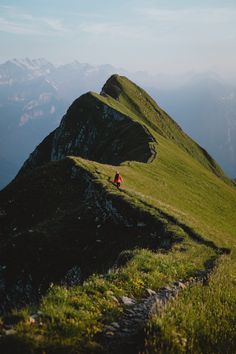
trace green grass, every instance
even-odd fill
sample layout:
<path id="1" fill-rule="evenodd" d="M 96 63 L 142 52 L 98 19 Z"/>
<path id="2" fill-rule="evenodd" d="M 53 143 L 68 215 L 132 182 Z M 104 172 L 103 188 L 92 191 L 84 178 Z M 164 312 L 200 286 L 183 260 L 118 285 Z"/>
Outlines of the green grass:
<path id="1" fill-rule="evenodd" d="M 159 137 L 159 144 L 157 145 L 158 157 L 150 164 L 142 164 L 133 162 L 122 164 L 119 169 L 125 180 L 121 194 L 124 199 L 130 196 L 134 203 L 139 200 L 149 204 L 149 205 L 177 218 L 177 220 L 191 227 L 208 239 L 215 241 L 219 246 L 232 247 L 236 239 L 235 231 L 236 227 L 235 209 L 236 203 L 236 191 L 235 187 L 229 185 L 206 169 L 197 161 L 189 157 L 189 155 L 165 139 Z M 99 181 L 112 193 L 117 193 L 109 183 L 109 177 L 112 178 L 116 168 L 91 162 L 86 162 L 78 158 L 74 158 L 75 163 L 81 164 L 95 172 L 99 171 Z"/>
<path id="2" fill-rule="evenodd" d="M 235 319 L 236 307 L 236 296 L 235 291 L 236 279 L 236 275 L 234 262 L 228 258 L 223 258 L 212 276 L 208 285 L 206 287 L 199 284 L 192 286 L 182 292 L 176 301 L 169 303 L 164 311 L 160 314 L 152 319 L 146 329 L 146 353 L 174 353 L 202 353 L 235 353 L 236 343 L 236 323 Z"/>

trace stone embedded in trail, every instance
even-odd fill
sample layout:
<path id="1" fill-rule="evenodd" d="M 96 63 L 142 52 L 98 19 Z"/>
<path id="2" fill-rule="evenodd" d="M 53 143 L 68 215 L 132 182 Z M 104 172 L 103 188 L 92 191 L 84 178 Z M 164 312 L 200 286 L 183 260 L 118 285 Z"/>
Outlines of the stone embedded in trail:
<path id="1" fill-rule="evenodd" d="M 135 304 L 135 300 L 125 296 L 122 296 L 121 298 L 121 302 L 126 306 L 131 306 Z"/>
<path id="2" fill-rule="evenodd" d="M 166 292 L 170 292 L 174 289 L 169 286 L 167 286 L 165 287 L 159 290 L 161 290 Z"/>
<path id="3" fill-rule="evenodd" d="M 146 292 L 148 296 L 152 296 L 157 294 L 156 293 L 154 290 L 148 288 L 147 290 L 146 288 Z"/>
<path id="4" fill-rule="evenodd" d="M 107 332 L 113 332 L 117 329 L 113 326 L 111 325 L 107 326 L 105 328 Z"/>
<path id="5" fill-rule="evenodd" d="M 119 327 L 120 329 L 120 325 L 116 322 L 113 322 L 112 321 L 111 326 L 118 329 Z"/>
<path id="6" fill-rule="evenodd" d="M 179 283 L 179 288 L 184 289 L 186 288 L 186 285 L 184 283 L 180 282 Z"/>
<path id="7" fill-rule="evenodd" d="M 127 308 L 126 313 L 129 314 L 133 315 L 135 313 L 133 309 L 131 310 L 132 309 L 128 309 Z"/>
<path id="8" fill-rule="evenodd" d="M 108 331 L 107 333 L 106 331 L 106 336 L 112 337 L 113 335 L 114 337 L 114 332 L 110 331 Z"/>

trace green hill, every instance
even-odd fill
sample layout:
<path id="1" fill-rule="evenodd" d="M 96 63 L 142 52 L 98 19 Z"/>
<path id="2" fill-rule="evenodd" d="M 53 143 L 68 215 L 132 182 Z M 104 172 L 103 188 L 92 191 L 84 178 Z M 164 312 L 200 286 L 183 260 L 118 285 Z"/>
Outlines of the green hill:
<path id="1" fill-rule="evenodd" d="M 2 334 L 0 345 L 4 350 L 19 348 L 20 353 L 37 352 L 42 353 L 119 352 L 122 346 L 119 340 L 111 349 L 111 338 L 116 336 L 114 331 L 110 329 L 110 337 L 105 335 L 112 322 L 118 325 L 127 311 L 121 296 L 127 296 L 140 304 L 147 295 L 147 289 L 157 290 L 182 280 L 187 283 L 190 278 L 192 283 L 142 326 L 142 333 L 130 345 L 124 343 L 127 353 L 142 351 L 150 353 L 221 353 L 224 347 L 228 353 L 234 352 L 236 341 L 235 313 L 236 293 L 234 289 L 236 272 L 235 256 L 236 226 L 235 210 L 236 202 L 236 188 L 207 152 L 190 139 L 172 119 L 157 105 L 147 93 L 126 78 L 114 75 L 105 84 L 100 95 L 95 93 L 87 93 L 74 102 L 62 120 L 61 125 L 40 144 L 25 163 L 15 180 L 0 193 L 1 209 L 1 244 L 0 255 L 1 263 Z M 125 181 L 120 191 L 113 185 L 112 180 L 118 168 Z M 198 275 L 212 272 L 207 282 Z M 12 332 L 7 336 L 7 322 Z M 72 280 L 67 278 L 74 272 L 75 276 Z"/>

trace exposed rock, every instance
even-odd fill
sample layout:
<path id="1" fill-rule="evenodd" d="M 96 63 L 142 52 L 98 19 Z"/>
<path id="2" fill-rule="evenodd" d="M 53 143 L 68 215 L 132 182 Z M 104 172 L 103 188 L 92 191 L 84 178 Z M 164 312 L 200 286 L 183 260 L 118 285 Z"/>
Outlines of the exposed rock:
<path id="1" fill-rule="evenodd" d="M 128 309 L 127 308 L 126 313 L 133 315 L 134 314 L 134 310 L 132 309 Z"/>
<path id="2" fill-rule="evenodd" d="M 126 306 L 131 306 L 135 304 L 135 300 L 126 296 L 122 296 L 121 298 L 121 302 Z"/>
<path id="3" fill-rule="evenodd" d="M 169 286 L 166 286 L 166 287 L 159 289 L 165 292 L 166 294 L 166 292 L 170 292 L 174 289 Z"/>
<path id="4" fill-rule="evenodd" d="M 116 328 L 120 328 L 120 325 L 116 322 L 112 322 L 111 325 L 112 327 Z"/>
<path id="5" fill-rule="evenodd" d="M 147 295 L 152 296 L 152 295 L 156 295 L 156 292 L 154 290 L 150 289 L 146 289 Z"/>
<path id="6" fill-rule="evenodd" d="M 111 326 L 107 326 L 105 327 L 106 333 L 107 331 L 110 332 L 114 332 L 116 330 L 114 326 L 110 325 Z"/>
<path id="7" fill-rule="evenodd" d="M 110 331 L 107 331 L 106 334 L 106 336 L 110 337 L 114 336 L 114 332 Z"/>
<path id="8" fill-rule="evenodd" d="M 78 156 L 91 160 L 114 165 L 117 165 L 125 161 L 133 160 L 134 161 L 146 162 L 155 155 L 155 151 L 151 148 L 150 143 L 155 141 L 151 133 L 147 131 L 142 124 L 133 121 L 128 115 L 124 114 L 112 107 L 97 95 L 90 92 L 83 95 L 73 102 L 66 114 L 62 119 L 59 127 L 49 134 L 30 156 L 21 169 L 19 175 L 51 161 L 57 161 L 62 159 L 69 155 Z M 72 170 L 71 179 L 77 178 Z M 128 138 L 135 135 L 135 139 Z"/>
<path id="9" fill-rule="evenodd" d="M 183 282 L 179 282 L 178 285 L 179 288 L 184 289 L 186 288 L 186 286 Z M 192 280 L 193 279 L 190 279 L 190 283 Z"/>

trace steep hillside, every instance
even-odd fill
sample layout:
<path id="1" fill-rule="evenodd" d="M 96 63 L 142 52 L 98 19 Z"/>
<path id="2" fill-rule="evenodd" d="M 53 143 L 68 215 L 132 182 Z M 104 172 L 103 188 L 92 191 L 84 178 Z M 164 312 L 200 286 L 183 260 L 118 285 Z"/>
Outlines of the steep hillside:
<path id="1" fill-rule="evenodd" d="M 142 162 L 146 162 L 154 153 L 151 148 L 151 144 L 154 140 L 151 135 L 145 129 L 143 125 L 139 124 L 122 109 L 118 106 L 115 110 L 110 102 L 104 102 L 95 94 L 91 93 L 87 93 L 74 102 L 62 120 L 60 126 L 53 132 L 39 145 L 26 162 L 20 172 L 21 173 L 27 170 L 41 165 L 47 162 L 59 160 L 69 155 L 79 156 L 104 163 L 117 164 L 127 160 L 136 160 Z"/>
<path id="2" fill-rule="evenodd" d="M 145 122 L 148 126 L 161 135 L 171 140 L 195 158 L 205 166 L 211 169 L 217 176 L 222 176 L 223 172 L 207 152 L 186 135 L 182 130 L 156 103 L 146 92 L 130 81 L 123 77 L 116 75 L 114 75 L 107 81 L 102 90 L 102 93 L 110 96 L 117 100 L 134 113 L 138 117 L 140 121 Z"/>
<path id="3" fill-rule="evenodd" d="M 128 139 L 130 145 L 134 140 L 134 144 L 142 149 L 142 140 L 146 134 L 146 140 L 154 141 L 151 131 L 153 130 L 162 136 L 170 140 L 186 151 L 194 158 L 211 170 L 217 175 L 226 180 L 223 172 L 207 152 L 190 139 L 174 121 L 163 111 L 158 106 L 146 92 L 124 77 L 113 75 L 105 84 L 100 95 L 93 93 L 89 93 L 81 97 L 74 102 L 63 119 L 59 128 L 50 135 L 34 152 L 23 168 L 27 168 L 27 165 L 38 166 L 41 162 L 37 163 L 37 159 L 43 163 L 60 159 L 68 155 L 80 156 L 101 162 L 117 164 L 127 160 L 147 161 L 151 157 L 151 153 L 147 151 L 137 151 L 132 154 L 132 146 L 127 145 Z M 140 123 L 135 128 L 132 126 L 130 131 L 126 130 L 128 126 L 132 121 Z M 141 133 L 140 129 L 145 126 L 149 129 L 149 134 Z M 137 138 L 132 140 L 132 134 Z M 47 156 L 45 156 L 45 148 L 47 151 Z M 107 130 L 109 137 L 105 135 Z M 140 132 L 135 132 L 138 128 Z M 122 122 L 122 125 L 116 124 Z M 105 156 L 110 153 L 111 156 Z M 131 153 L 130 157 L 127 152 Z"/>
<path id="4" fill-rule="evenodd" d="M 219 352 L 224 346 L 231 353 L 236 342 L 234 317 L 236 294 L 232 291 L 236 269 L 235 248 L 235 238 L 236 220 L 235 216 L 236 194 L 235 185 L 228 179 L 210 156 L 187 136 L 175 122 L 141 89 L 127 79 L 116 75 L 108 80 L 100 94 L 89 93 L 82 96 L 72 104 L 59 127 L 40 144 L 25 163 L 16 179 L 1 192 L 1 248 L 0 252 L 1 276 L 0 289 L 2 317 L 2 336 L 0 340 L 0 347 L 4 350 L 19 348 L 19 353 L 42 352 L 50 353 L 117 352 L 138 353 L 146 342 L 148 352 L 174 353 L 191 352 L 202 352 L 202 338 L 205 338 L 206 352 Z M 143 320 L 135 333 L 123 327 L 128 315 L 127 305 L 137 323 L 138 319 L 134 305 L 142 304 L 147 300 L 162 304 L 154 298 L 163 287 L 168 300 L 168 291 L 173 298 L 181 288 L 186 288 L 176 301 L 170 302 L 169 307 L 154 318 L 145 333 L 148 306 Z M 119 191 L 112 182 L 117 166 L 124 179 L 124 184 Z M 184 316 L 176 318 L 169 315 L 174 307 L 183 309 Z M 185 311 L 192 299 L 201 305 L 196 311 Z M 197 314 L 209 322 L 198 330 Z M 115 329 L 120 328 L 129 336 L 122 342 Z M 214 304 L 203 296 L 205 288 L 214 296 Z M 20 310 L 5 315 L 4 311 L 17 308 Z M 19 308 L 28 303 L 32 305 L 23 310 Z M 176 345 L 176 330 L 180 339 Z M 216 319 L 212 314 L 219 309 Z M 209 275 L 214 267 L 213 278 Z M 215 334 L 209 335 L 212 327 Z M 184 324 L 192 322 L 187 328 Z M 187 284 L 192 284 L 189 291 Z"/>

